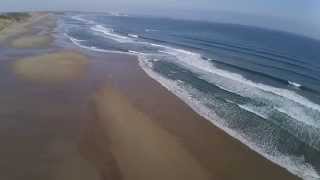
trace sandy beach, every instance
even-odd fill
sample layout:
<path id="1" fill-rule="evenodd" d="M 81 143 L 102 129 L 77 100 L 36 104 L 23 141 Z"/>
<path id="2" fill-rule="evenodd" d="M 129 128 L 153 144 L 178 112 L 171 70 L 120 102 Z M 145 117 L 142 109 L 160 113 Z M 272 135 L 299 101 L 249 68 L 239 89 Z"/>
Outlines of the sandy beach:
<path id="1" fill-rule="evenodd" d="M 143 112 L 154 124 L 168 133 L 174 139 L 178 139 L 178 144 L 182 146 L 198 163 L 202 169 L 209 173 L 210 179 L 237 179 L 241 176 L 241 179 L 298 179 L 287 172 L 287 171 L 265 159 L 225 133 L 197 114 L 189 107 L 159 84 L 151 79 L 140 69 L 134 56 L 111 54 L 106 57 L 102 57 L 101 62 L 104 58 L 108 58 L 108 63 L 102 68 L 106 70 L 105 76 L 109 77 L 106 84 L 107 90 L 103 90 L 108 96 L 108 88 L 110 84 L 129 101 L 131 105 L 139 112 Z M 97 118 L 97 126 L 100 128 L 104 127 L 98 123 L 101 119 Z M 143 133 L 144 129 L 151 129 L 150 128 L 143 128 L 138 132 Z M 119 107 L 119 116 L 123 116 L 121 113 L 121 107 Z M 126 114 L 130 120 L 134 116 Z M 115 101 L 110 101 L 113 106 Z M 158 156 L 166 157 L 159 153 Z M 162 148 L 171 149 L 166 146 Z M 106 149 L 113 149 L 108 146 Z M 102 132 L 108 132 L 107 129 Z M 112 158 L 114 162 L 117 159 Z M 108 113 L 107 109 L 104 113 Z M 133 137 L 131 134 L 127 136 Z M 104 99 L 103 97 L 98 99 Z"/>
<path id="2" fill-rule="evenodd" d="M 63 81 L 73 80 L 84 76 L 85 70 L 88 63 L 87 58 L 79 53 L 73 52 L 66 52 L 62 51 L 64 52 L 60 52 L 42 55 L 21 59 L 17 60 L 13 66 L 13 70 L 17 76 L 32 81 L 44 82 Z"/>
<path id="3" fill-rule="evenodd" d="M 0 47 L 6 49 L 5 53 L 0 56 L 0 85 L 2 89 L 0 96 L 0 114 L 1 118 L 0 133 L 0 179 L 13 180 L 23 179 L 28 180 L 40 179 L 65 180 L 163 180 L 206 180 L 210 179 L 223 180 L 268 180 L 272 179 L 287 180 L 299 179 L 286 170 L 266 159 L 231 137 L 195 112 L 178 98 L 151 78 L 139 67 L 137 57 L 133 55 L 112 53 L 89 53 L 82 49 L 74 47 L 67 49 L 62 49 L 54 44 L 52 33 L 55 22 L 48 14 L 39 14 L 21 25 L 14 25 L 0 33 Z M 25 27 L 21 31 L 11 30 L 21 26 Z M 52 19 L 49 23 L 46 18 Z"/>

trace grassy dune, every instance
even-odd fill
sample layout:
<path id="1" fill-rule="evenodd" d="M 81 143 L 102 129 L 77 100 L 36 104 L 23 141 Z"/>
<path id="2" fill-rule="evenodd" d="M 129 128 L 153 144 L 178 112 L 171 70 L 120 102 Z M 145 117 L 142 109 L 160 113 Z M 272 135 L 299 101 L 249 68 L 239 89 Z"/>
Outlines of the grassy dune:
<path id="1" fill-rule="evenodd" d="M 8 19 L 1 19 L 0 17 L 0 31 L 1 31 L 9 25 L 12 21 Z"/>
<path id="2" fill-rule="evenodd" d="M 2 13 L 4 14 L 0 14 L 0 31 L 7 27 L 9 25 L 14 22 L 19 22 L 24 20 L 32 16 L 28 13 Z"/>

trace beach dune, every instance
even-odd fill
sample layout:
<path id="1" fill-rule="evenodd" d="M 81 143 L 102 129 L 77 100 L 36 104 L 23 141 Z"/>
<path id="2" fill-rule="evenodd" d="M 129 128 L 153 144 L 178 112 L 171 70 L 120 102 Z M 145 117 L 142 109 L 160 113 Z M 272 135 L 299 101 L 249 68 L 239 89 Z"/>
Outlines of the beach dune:
<path id="1" fill-rule="evenodd" d="M 18 13 L 16 14 L 21 14 L 21 17 L 19 17 L 19 20 L 15 20 L 15 18 L 10 16 L 3 19 L 0 15 L 0 42 L 4 41 L 11 37 L 15 37 L 16 36 L 24 33 L 31 32 L 34 24 L 39 22 L 43 23 L 43 20 L 47 20 L 49 19 L 45 19 L 49 17 L 48 13 L 38 13 L 34 12 L 36 13 Z M 51 22 L 53 21 L 49 21 L 47 22 Z"/>

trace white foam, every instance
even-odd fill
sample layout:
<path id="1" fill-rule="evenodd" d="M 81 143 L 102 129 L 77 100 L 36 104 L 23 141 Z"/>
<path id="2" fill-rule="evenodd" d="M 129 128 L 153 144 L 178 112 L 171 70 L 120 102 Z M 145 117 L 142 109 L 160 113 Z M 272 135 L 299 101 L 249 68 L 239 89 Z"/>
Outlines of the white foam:
<path id="1" fill-rule="evenodd" d="M 160 30 L 152 29 L 145 29 L 146 32 L 156 32 Z"/>
<path id="2" fill-rule="evenodd" d="M 205 118 L 209 120 L 218 127 L 236 139 L 247 145 L 249 148 L 257 152 L 266 158 L 275 163 L 285 168 L 292 173 L 304 179 L 309 180 L 316 180 L 320 178 L 320 176 L 314 169 L 311 165 L 305 162 L 304 157 L 299 157 L 287 156 L 282 154 L 274 149 L 274 152 L 271 154 L 265 150 L 273 147 L 268 144 L 261 144 L 259 145 L 251 141 L 249 137 L 246 135 L 229 128 L 224 122 L 225 121 L 218 117 L 214 111 L 204 105 L 199 99 L 195 98 L 190 92 L 195 90 L 189 87 L 183 86 L 183 83 L 167 79 L 155 72 L 150 68 L 150 61 L 144 56 L 139 56 L 139 63 L 142 68 L 149 76 L 157 81 L 162 85 L 181 99 L 187 104 L 195 111 Z M 199 91 L 194 94 L 201 94 Z"/>
<path id="3" fill-rule="evenodd" d="M 130 50 L 127 52 L 134 54 L 139 54 L 141 53 L 136 51 Z"/>
<path id="4" fill-rule="evenodd" d="M 75 20 L 77 20 L 83 22 L 87 24 L 95 24 L 95 21 L 90 20 L 86 19 L 84 19 L 82 15 L 78 15 L 70 17 Z"/>
<path id="5" fill-rule="evenodd" d="M 80 41 L 81 42 L 85 40 L 80 40 L 72 37 L 70 36 L 66 33 L 64 33 L 65 36 L 75 44 L 78 45 L 80 45 Z"/>
<path id="6" fill-rule="evenodd" d="M 217 75 L 239 82 L 248 86 L 254 87 L 266 92 L 272 93 L 276 95 L 280 96 L 297 103 L 320 112 L 320 105 L 319 105 L 296 93 L 292 91 L 285 89 L 273 87 L 265 84 L 259 83 L 254 82 L 245 78 L 241 75 L 236 73 L 231 72 L 218 68 L 209 62 L 202 59 L 200 54 L 187 51 L 180 49 L 171 48 L 167 48 L 167 51 L 163 51 L 166 53 L 178 57 L 179 64 L 184 66 L 188 65 L 190 69 L 190 67 L 209 73 Z"/>
<path id="7" fill-rule="evenodd" d="M 272 117 L 273 113 L 277 111 L 286 115 L 296 122 L 290 122 L 293 123 L 299 122 L 301 123 L 309 126 L 315 128 L 320 128 L 320 124 L 316 118 L 306 112 L 305 113 L 305 108 L 290 104 L 283 104 L 280 106 L 276 104 L 271 104 L 263 106 L 259 106 L 259 107 L 253 105 L 247 104 L 243 104 L 245 105 L 237 105 L 241 108 L 247 111 L 255 114 L 265 119 L 268 119 Z M 320 150 L 319 148 L 315 147 L 313 148 L 315 148 Z M 304 130 L 308 131 L 308 128 Z M 297 136 L 297 138 L 302 138 Z M 319 133 L 319 137 L 320 139 L 320 135 Z"/>
<path id="8" fill-rule="evenodd" d="M 136 54 L 139 58 L 139 64 L 146 73 L 180 98 L 194 110 L 233 137 L 245 144 L 250 148 L 275 163 L 288 169 L 292 173 L 302 178 L 309 180 L 315 180 L 320 178 L 319 174 L 315 171 L 311 165 L 306 163 L 303 157 L 294 157 L 286 156 L 278 152 L 274 152 L 271 154 L 267 153 L 266 149 L 272 148 L 270 144 L 263 145 L 252 142 L 248 136 L 229 128 L 224 122 L 226 122 L 218 117 L 213 110 L 205 106 L 202 101 L 194 97 L 190 92 L 195 90 L 190 87 L 185 87 L 182 81 L 173 81 L 165 78 L 152 70 L 153 64 L 154 61 L 145 58 L 149 55 L 133 51 L 129 51 L 130 54 Z M 196 53 L 180 49 L 172 48 L 162 45 L 149 43 L 150 45 L 163 48 L 163 50 L 159 52 L 177 57 L 176 63 L 200 72 L 204 72 L 207 74 L 223 77 L 224 80 L 228 79 L 233 82 L 237 82 L 235 86 L 242 84 L 241 90 L 231 88 L 222 83 L 218 84 L 218 85 L 226 90 L 233 91 L 236 93 L 243 93 L 246 87 L 254 88 L 273 96 L 278 96 L 282 98 L 296 103 L 301 106 L 305 106 L 314 110 L 319 111 L 320 107 L 316 104 L 301 96 L 289 90 L 277 88 L 266 85 L 260 83 L 256 83 L 245 78 L 238 74 L 226 71 L 213 66 L 210 62 L 202 60 L 201 55 Z M 111 38 L 115 38 L 119 43 L 123 37 L 119 38 L 113 34 L 113 31 L 104 27 L 97 30 Z M 88 47 L 84 46 L 77 40 L 70 38 L 72 42 L 81 47 L 95 51 L 102 52 L 116 52 L 114 51 L 101 50 L 95 47 Z M 255 112 L 255 109 L 251 109 L 245 106 L 239 106 L 259 115 L 260 116 L 266 118 L 266 114 L 259 112 Z M 290 115 L 290 109 L 281 110 Z"/>
<path id="9" fill-rule="evenodd" d="M 139 36 L 135 34 L 128 34 L 129 37 L 135 38 L 139 38 Z"/>
<path id="10" fill-rule="evenodd" d="M 279 108 L 269 107 L 271 106 L 263 107 L 258 107 L 250 104 L 246 104 L 244 105 L 238 105 L 239 107 L 260 117 L 266 120 L 273 121 L 275 121 L 272 116 L 275 112 L 278 112 L 283 113 L 289 116 L 289 117 L 293 119 L 286 123 L 286 130 L 289 132 L 298 139 L 303 142 L 304 142 L 315 149 L 319 151 L 320 151 L 319 142 L 320 134 L 318 133 L 319 127 L 315 127 L 313 123 L 308 123 L 314 119 L 307 120 L 305 119 L 301 120 L 300 118 L 293 117 L 289 115 L 293 113 L 291 112 L 296 112 L 297 116 L 302 117 L 306 116 L 304 115 L 300 115 L 300 110 L 290 111 L 291 110 L 286 110 L 286 106 Z M 302 135 L 299 133 L 308 134 L 307 136 Z M 305 125 L 301 125 L 301 123 L 303 124 Z M 307 125 L 309 126 L 304 126 Z"/>
<path id="11" fill-rule="evenodd" d="M 109 13 L 111 16 L 124 17 L 128 17 L 128 15 L 123 13 L 117 12 L 111 12 Z"/>
<path id="12" fill-rule="evenodd" d="M 118 51 L 112 50 L 108 50 L 102 49 L 92 46 L 91 47 L 83 45 L 83 44 L 80 43 L 86 41 L 84 40 L 79 40 L 72 37 L 65 33 L 64 35 L 74 44 L 79 47 L 85 49 L 92 51 L 106 53 L 115 53 L 128 54 L 132 54 L 134 53 L 129 53 Z"/>
<path id="13" fill-rule="evenodd" d="M 265 91 L 255 87 L 249 87 L 246 85 L 239 82 L 223 78 L 223 77 L 208 75 L 201 77 L 211 83 L 212 83 L 224 90 L 237 94 L 241 96 L 247 97 L 256 101 L 262 102 L 264 105 L 257 108 L 262 109 L 260 110 L 266 109 L 268 110 L 264 112 L 269 112 L 265 115 L 269 116 L 271 110 L 281 110 L 281 112 L 291 117 L 295 120 L 307 125 L 317 128 L 320 128 L 320 122 L 319 120 L 320 116 L 320 112 L 309 107 L 286 98 L 287 97 L 280 96 L 276 94 Z"/>
<path id="14" fill-rule="evenodd" d="M 258 107 L 247 105 L 238 105 L 237 103 L 238 107 L 239 107 L 247 111 L 259 116 L 264 119 L 268 119 L 269 117 L 269 113 L 267 112 L 268 113 L 263 112 L 265 113 L 261 113 L 261 109 L 256 108 Z"/>
<path id="15" fill-rule="evenodd" d="M 290 81 L 288 81 L 288 84 L 296 88 L 300 88 L 302 85 L 298 83 Z"/>
<path id="16" fill-rule="evenodd" d="M 131 38 L 117 34 L 118 33 L 114 33 L 114 30 L 111 28 L 107 28 L 101 25 L 96 25 L 92 27 L 91 26 L 91 30 L 104 34 L 106 38 L 107 38 L 111 39 L 120 43 L 124 43 L 133 42 L 133 40 Z"/>
<path id="17" fill-rule="evenodd" d="M 276 107 L 276 110 L 279 112 L 283 113 L 296 120 L 302 123 L 316 128 L 320 128 L 320 123 L 318 118 L 320 118 L 320 116 L 316 114 L 312 114 L 312 112 L 306 112 L 306 111 L 303 107 L 295 106 L 296 105 L 291 106 L 288 104 L 287 104 L 280 107 Z"/>
<path id="18" fill-rule="evenodd" d="M 311 126 L 316 127 L 320 127 L 320 122 L 317 121 L 317 114 L 313 114 L 304 110 L 304 107 L 310 108 L 319 112 L 320 107 L 316 104 L 301 96 L 289 90 L 272 87 L 264 84 L 258 83 L 253 82 L 244 78 L 239 74 L 229 72 L 215 67 L 209 61 L 205 61 L 201 59 L 201 55 L 196 53 L 180 49 L 172 48 L 162 45 L 154 44 L 150 43 L 151 46 L 161 47 L 164 50 L 159 50 L 160 53 L 165 53 L 173 56 L 178 57 L 179 64 L 193 68 L 200 69 L 201 73 L 206 72 L 210 74 L 217 75 L 227 79 L 232 80 L 232 86 L 226 84 L 227 80 L 225 79 L 221 80 L 220 82 L 216 80 L 212 81 L 212 76 L 208 78 L 205 77 L 206 80 L 213 83 L 217 86 L 224 90 L 228 91 L 244 96 L 251 98 L 257 98 L 266 97 L 273 100 L 268 103 L 273 105 L 280 112 L 284 113 L 296 120 Z M 92 47 L 88 48 L 95 51 L 104 52 L 111 52 L 104 50 Z M 142 53 L 135 51 L 130 50 L 129 53 L 138 55 Z M 269 116 L 271 113 L 263 114 L 258 114 L 263 117 Z M 253 88 L 260 89 L 259 94 L 254 92 L 258 90 L 251 89 Z M 295 102 L 290 104 L 286 99 Z M 271 109 L 270 107 L 267 109 Z"/>

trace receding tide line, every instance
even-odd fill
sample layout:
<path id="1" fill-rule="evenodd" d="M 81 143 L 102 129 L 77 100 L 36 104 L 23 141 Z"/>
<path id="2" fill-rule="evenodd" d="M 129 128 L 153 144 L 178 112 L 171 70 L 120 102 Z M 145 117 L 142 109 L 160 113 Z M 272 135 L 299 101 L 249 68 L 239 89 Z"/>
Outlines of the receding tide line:
<path id="1" fill-rule="evenodd" d="M 260 148 L 257 144 L 250 142 L 247 138 L 245 134 L 242 134 L 230 128 L 223 124 L 223 120 L 216 121 L 220 119 L 215 113 L 204 105 L 199 101 L 191 97 L 189 93 L 175 82 L 167 79 L 163 77 L 157 73 L 152 71 L 148 65 L 149 63 L 145 59 L 143 53 L 129 52 L 125 52 L 99 49 L 95 47 L 89 47 L 85 46 L 80 43 L 81 40 L 77 40 L 65 34 L 74 44 L 82 48 L 98 52 L 111 53 L 129 54 L 136 55 L 138 58 L 140 67 L 145 71 L 148 76 L 160 83 L 160 84 L 178 97 L 194 110 L 196 112 L 219 128 L 223 130 L 228 134 L 242 143 L 246 145 L 251 149 L 276 164 L 286 169 L 293 174 L 297 176 L 306 180 L 320 180 L 320 175 L 316 171 L 310 164 L 296 161 L 293 159 L 299 159 L 296 157 L 292 157 L 276 152 L 272 155 L 268 154 L 264 149 Z"/>

